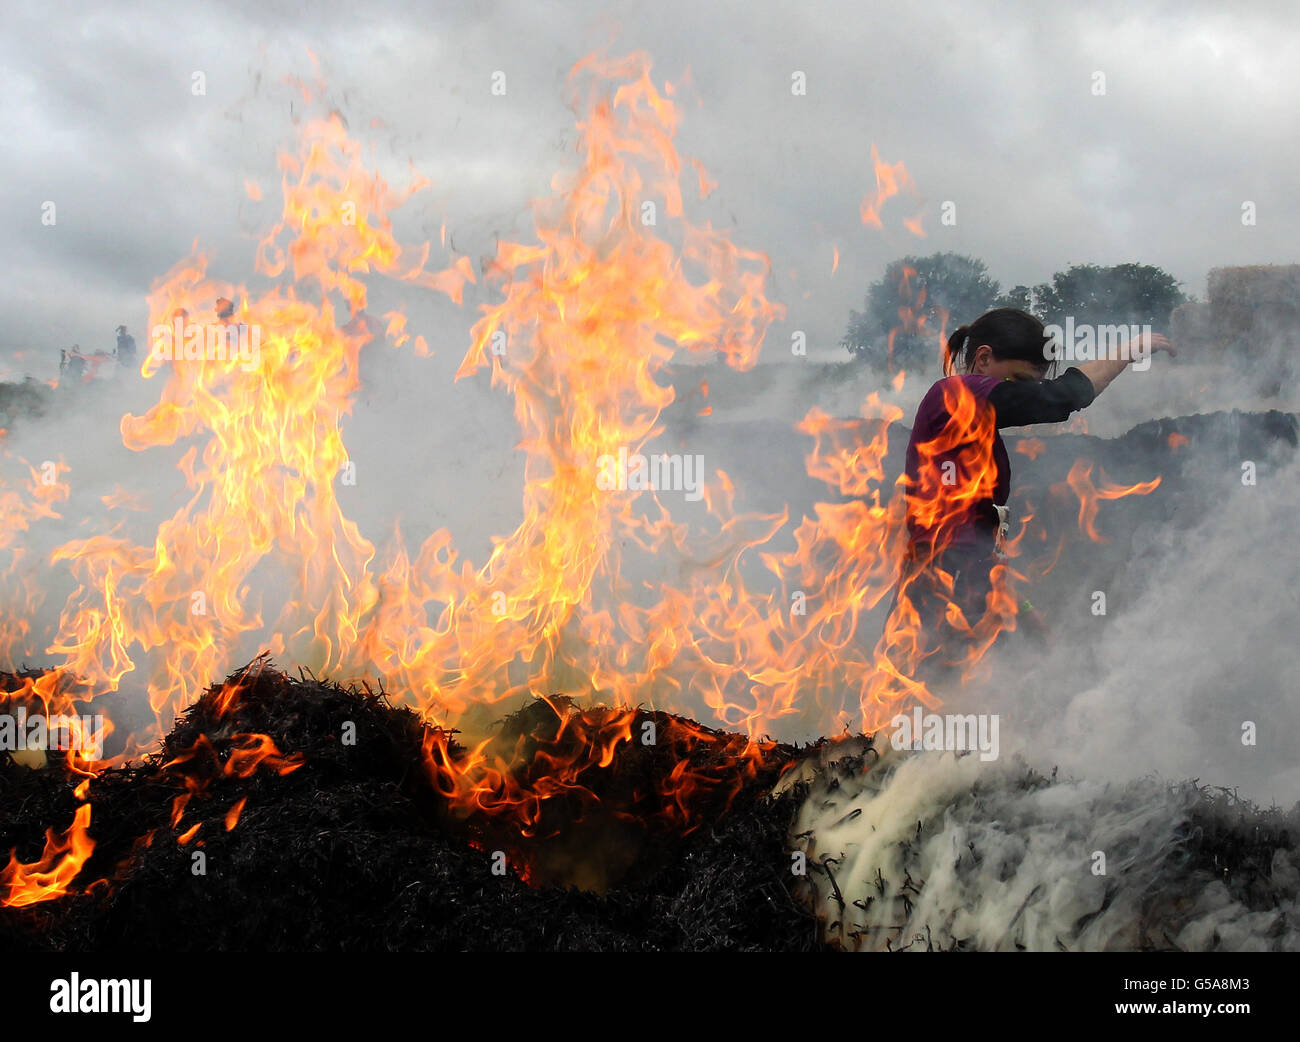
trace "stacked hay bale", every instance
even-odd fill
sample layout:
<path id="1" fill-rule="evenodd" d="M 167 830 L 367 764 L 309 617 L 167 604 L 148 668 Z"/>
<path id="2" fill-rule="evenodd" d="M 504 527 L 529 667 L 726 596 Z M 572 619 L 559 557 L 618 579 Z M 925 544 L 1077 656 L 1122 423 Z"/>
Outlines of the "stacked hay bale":
<path id="1" fill-rule="evenodd" d="M 1185 303 L 1171 314 L 1171 335 L 1175 343 L 1186 349 L 1189 357 L 1258 367 L 1261 381 L 1259 391 L 1266 397 L 1276 396 L 1286 381 L 1300 344 L 1300 265 L 1259 265 L 1211 269 L 1208 278 L 1208 302 Z"/>
<path id="2" fill-rule="evenodd" d="M 1208 303 L 1187 303 L 1174 310 L 1171 317 L 1171 332 L 1176 342 L 1217 355 L 1230 354 L 1256 346 L 1262 341 L 1297 338 L 1300 327 L 1300 265 L 1257 265 L 1211 269 L 1208 278 Z"/>

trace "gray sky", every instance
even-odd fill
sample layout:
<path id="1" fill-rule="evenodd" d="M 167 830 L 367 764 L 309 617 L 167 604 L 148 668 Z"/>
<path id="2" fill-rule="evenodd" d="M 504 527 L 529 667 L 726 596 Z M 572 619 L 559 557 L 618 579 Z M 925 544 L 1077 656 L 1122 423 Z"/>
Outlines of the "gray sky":
<path id="1" fill-rule="evenodd" d="M 212 273 L 241 282 L 251 277 L 253 236 L 276 216 L 276 151 L 294 144 L 286 74 L 310 75 L 307 47 L 318 54 L 331 99 L 398 182 L 408 156 L 435 184 L 397 225 L 407 240 L 435 237 L 444 215 L 459 250 L 474 258 L 492 251 L 493 235 L 528 235 L 528 198 L 547 194 L 552 174 L 573 164 L 574 119 L 563 104 L 563 78 L 577 58 L 607 42 L 613 54 L 644 48 L 654 58 L 656 83 L 692 76 L 678 148 L 699 159 L 720 184 L 715 196 L 689 213 L 732 228 L 736 242 L 772 257 L 771 296 L 787 305 L 790 317 L 768 335 L 770 357 L 787 357 L 790 329 L 804 329 L 813 351 L 832 348 L 871 283 L 896 256 L 952 249 L 982 258 L 1004 286 L 1042 281 L 1072 263 L 1142 262 L 1162 266 L 1198 296 L 1213 265 L 1296 262 L 1300 14 L 1285 0 L 1227 5 L 1143 2 L 1069 4 L 1001 3 L 540 2 L 315 4 L 180 2 L 120 4 L 6 3 L 0 17 L 0 138 L 6 143 L 0 293 L 0 377 L 54 375 L 59 346 L 111 349 L 113 327 L 125 321 L 142 341 L 148 287 L 198 242 L 215 256 Z M 905 162 L 923 198 L 886 209 L 884 233 L 862 226 L 858 204 L 874 186 L 869 150 L 874 142 L 885 160 Z M 415 305 L 410 333 L 424 333 L 435 351 L 460 357 L 469 323 L 421 329 Z M 922 206 L 928 238 L 916 240 L 900 223 Z M 243 191 L 246 176 L 261 181 L 271 203 L 251 204 Z M 956 202 L 957 226 L 940 227 L 939 206 Z M 1258 205 L 1257 226 L 1240 224 L 1245 199 Z M 507 73 L 506 97 L 490 94 L 495 70 Z M 57 226 L 40 223 L 45 200 L 57 203 Z M 190 93 L 195 69 L 207 75 L 206 97 Z M 807 96 L 790 93 L 794 71 L 807 74 Z M 1106 73 L 1106 95 L 1092 94 L 1095 71 Z M 840 270 L 831 277 L 832 246 L 840 249 Z"/>

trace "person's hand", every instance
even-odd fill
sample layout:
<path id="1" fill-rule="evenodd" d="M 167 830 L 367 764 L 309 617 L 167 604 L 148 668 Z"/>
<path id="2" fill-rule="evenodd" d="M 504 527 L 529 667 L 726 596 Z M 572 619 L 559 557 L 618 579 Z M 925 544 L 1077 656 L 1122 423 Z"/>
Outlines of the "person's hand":
<path id="1" fill-rule="evenodd" d="M 1140 351 L 1145 358 L 1157 352 L 1162 351 L 1169 353 L 1171 357 L 1176 357 L 1176 350 L 1174 345 L 1166 336 L 1159 334 L 1141 334 L 1136 342 L 1130 343 L 1130 355 L 1137 355 Z"/>

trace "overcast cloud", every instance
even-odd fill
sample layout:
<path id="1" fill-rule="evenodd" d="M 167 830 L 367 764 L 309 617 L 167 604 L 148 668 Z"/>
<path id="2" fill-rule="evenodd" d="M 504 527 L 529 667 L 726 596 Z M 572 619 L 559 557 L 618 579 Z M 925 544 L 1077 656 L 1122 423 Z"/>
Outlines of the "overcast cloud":
<path id="1" fill-rule="evenodd" d="M 382 0 L 361 5 L 265 3 L 5 4 L 0 42 L 0 140 L 5 141 L 0 375 L 54 376 L 59 346 L 112 349 L 114 325 L 144 328 L 148 287 L 198 242 L 217 257 L 214 272 L 239 282 L 251 276 L 252 236 L 274 217 L 273 196 L 258 209 L 244 194 L 245 177 L 276 186 L 276 151 L 294 144 L 286 74 L 311 75 L 308 47 L 319 57 L 331 100 L 397 177 L 408 158 L 435 183 L 401 229 L 415 239 L 435 236 L 444 216 L 460 252 L 491 253 L 494 235 L 528 234 L 528 198 L 547 194 L 552 173 L 573 163 L 574 126 L 563 100 L 563 76 L 579 57 L 605 43 L 614 54 L 643 48 L 653 56 L 656 80 L 693 81 L 678 144 L 719 180 L 717 195 L 691 212 L 733 228 L 736 240 L 773 258 L 772 293 L 791 313 L 768 337 L 769 358 L 787 350 L 789 330 L 806 329 L 813 350 L 831 350 L 886 262 L 907 253 L 954 250 L 980 257 L 1005 286 L 1042 281 L 1072 263 L 1138 261 L 1162 266 L 1198 296 L 1213 265 L 1296 262 L 1296 101 L 1300 66 L 1300 21 L 1293 4 L 1094 3 L 1061 5 L 1030 2 L 885 4 L 807 2 L 405 3 Z M 905 161 L 921 193 L 927 239 L 903 231 L 911 202 L 887 211 L 885 232 L 862 227 L 858 203 L 874 185 L 869 152 L 873 142 L 887 161 Z M 463 329 L 415 329 L 437 350 L 462 354 Z M 1239 208 L 1248 199 L 1258 206 L 1258 225 L 1243 228 Z M 491 96 L 490 76 L 499 69 L 509 77 L 506 97 Z M 939 226 L 939 205 L 956 202 L 957 226 Z M 40 223 L 46 199 L 59 207 L 56 227 Z M 807 96 L 790 93 L 795 70 L 807 73 Z M 195 69 L 208 77 L 205 97 L 190 93 Z M 1106 95 L 1091 92 L 1095 71 L 1106 73 Z"/>

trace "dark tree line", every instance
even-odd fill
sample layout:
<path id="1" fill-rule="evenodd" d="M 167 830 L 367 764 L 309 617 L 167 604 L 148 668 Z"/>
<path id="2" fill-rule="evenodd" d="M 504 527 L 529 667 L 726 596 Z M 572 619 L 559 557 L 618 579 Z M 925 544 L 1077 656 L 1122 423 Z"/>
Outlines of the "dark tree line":
<path id="1" fill-rule="evenodd" d="M 1034 314 L 1048 324 L 1064 325 L 1068 316 L 1077 324 L 1150 324 L 1155 331 L 1167 331 L 1171 310 L 1188 300 L 1175 279 L 1158 267 L 1136 264 L 1110 266 L 1076 265 L 1033 287 L 1018 285 L 1004 292 L 982 261 L 958 254 L 942 252 L 923 257 L 908 256 L 890 263 L 881 279 L 869 286 L 863 312 L 853 311 L 842 344 L 860 361 L 891 370 L 935 367 L 941 355 L 941 336 L 995 307 L 1013 307 Z"/>

